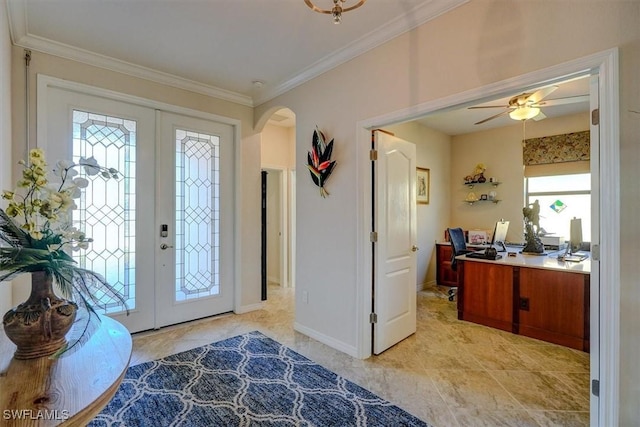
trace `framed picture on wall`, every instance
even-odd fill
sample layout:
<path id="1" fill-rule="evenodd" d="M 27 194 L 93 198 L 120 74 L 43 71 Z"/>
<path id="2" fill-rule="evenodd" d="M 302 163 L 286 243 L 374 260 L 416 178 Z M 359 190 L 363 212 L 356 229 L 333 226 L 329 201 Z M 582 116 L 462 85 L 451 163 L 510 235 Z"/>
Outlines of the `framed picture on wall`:
<path id="1" fill-rule="evenodd" d="M 429 191 L 430 183 L 430 169 L 417 167 L 416 186 L 416 199 L 417 203 L 422 204 L 429 204 L 429 199 L 430 189 Z"/>

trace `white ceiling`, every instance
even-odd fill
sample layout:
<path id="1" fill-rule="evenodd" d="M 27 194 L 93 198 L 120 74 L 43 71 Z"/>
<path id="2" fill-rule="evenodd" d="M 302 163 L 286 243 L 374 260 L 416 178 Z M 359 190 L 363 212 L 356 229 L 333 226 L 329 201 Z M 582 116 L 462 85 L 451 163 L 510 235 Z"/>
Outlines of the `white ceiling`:
<path id="1" fill-rule="evenodd" d="M 251 106 L 256 106 L 320 74 L 468 1 L 464 0 L 370 0 L 358 9 L 344 14 L 342 25 L 333 25 L 330 15 L 315 13 L 307 7 L 303 0 L 7 0 L 11 34 L 14 44 L 36 51 L 44 52 Z M 470 110 L 462 108 L 424 118 L 421 122 L 427 126 L 451 135 L 466 133 L 513 124 L 507 115 L 481 125 L 472 124 L 502 110 Z M 561 85 L 548 99 L 588 94 L 588 78 Z M 548 118 L 587 110 L 588 105 L 572 105 L 543 108 Z M 289 119 L 279 124 L 289 126 L 294 122 L 291 111 L 283 111 Z M 488 104 L 506 104 L 513 93 Z M 316 4 L 330 7 L 333 0 L 315 0 Z M 255 87 L 253 81 L 260 81 L 262 88 Z"/>
<path id="2" fill-rule="evenodd" d="M 333 24 L 331 16 L 314 12 L 301 0 L 7 0 L 13 43 L 30 49 L 38 50 L 191 89 L 199 90 L 226 99 L 250 105 L 258 105 L 380 44 L 464 3 L 469 0 L 370 0 L 357 10 L 346 12 L 340 25 Z M 333 0 L 315 0 L 316 4 L 330 9 Z M 253 84 L 254 80 L 264 83 L 259 90 Z M 346 5 L 352 5 L 354 0 L 347 0 Z"/>

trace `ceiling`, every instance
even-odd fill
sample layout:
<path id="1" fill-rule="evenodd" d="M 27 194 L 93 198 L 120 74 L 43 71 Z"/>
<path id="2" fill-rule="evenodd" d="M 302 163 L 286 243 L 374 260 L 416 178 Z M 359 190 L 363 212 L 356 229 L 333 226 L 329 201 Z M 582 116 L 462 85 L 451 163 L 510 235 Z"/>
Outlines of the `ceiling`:
<path id="1" fill-rule="evenodd" d="M 10 29 L 14 44 L 36 51 L 44 52 L 250 106 L 257 106 L 407 31 L 468 1 L 464 0 L 370 0 L 358 9 L 344 14 L 341 25 L 334 25 L 330 16 L 314 12 L 299 0 L 7 0 Z M 508 114 L 480 125 L 472 124 L 503 110 L 469 110 L 465 106 L 444 113 L 434 114 L 419 121 L 425 125 L 450 135 L 461 134 L 513 124 Z M 588 78 L 562 84 L 548 99 L 588 94 Z M 551 107 L 543 110 L 548 118 L 587 110 L 588 103 Z M 284 126 L 294 126 L 293 112 L 287 110 L 279 112 L 288 119 L 274 123 Z M 506 104 L 515 93 L 483 104 Z M 317 5 L 332 6 L 332 0 L 314 0 Z"/>
<path id="2" fill-rule="evenodd" d="M 320 74 L 468 1 L 464 0 L 371 0 L 356 10 L 344 13 L 341 25 L 334 25 L 331 16 L 314 12 L 300 0 L 7 0 L 10 28 L 14 44 L 37 51 L 41 51 L 181 87 L 252 106 L 258 105 Z M 333 0 L 314 0 L 317 5 L 331 8 Z M 355 2 L 347 0 L 346 6 Z"/>

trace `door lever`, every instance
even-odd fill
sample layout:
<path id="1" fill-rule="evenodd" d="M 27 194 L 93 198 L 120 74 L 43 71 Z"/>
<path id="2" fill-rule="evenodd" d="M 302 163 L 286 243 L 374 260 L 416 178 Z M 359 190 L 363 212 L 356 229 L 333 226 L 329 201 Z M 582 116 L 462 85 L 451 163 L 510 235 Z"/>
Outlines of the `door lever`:
<path id="1" fill-rule="evenodd" d="M 173 248 L 173 246 L 172 245 L 168 245 L 164 243 L 160 245 L 160 249 L 163 250 L 165 250 L 169 248 Z"/>

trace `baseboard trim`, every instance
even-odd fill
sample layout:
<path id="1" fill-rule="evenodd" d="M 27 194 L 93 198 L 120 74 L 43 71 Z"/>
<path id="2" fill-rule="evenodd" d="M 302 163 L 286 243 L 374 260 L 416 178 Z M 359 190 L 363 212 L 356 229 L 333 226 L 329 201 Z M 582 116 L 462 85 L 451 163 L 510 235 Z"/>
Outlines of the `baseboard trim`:
<path id="1" fill-rule="evenodd" d="M 357 354 L 357 350 L 355 346 L 352 346 L 328 336 L 318 332 L 314 330 L 304 326 L 294 321 L 294 330 L 316 340 L 333 348 L 349 355 L 353 357 L 358 358 Z"/>
<path id="2" fill-rule="evenodd" d="M 264 301 L 259 303 L 241 306 L 235 309 L 234 308 L 234 313 L 237 314 L 242 314 L 262 309 L 263 309 L 265 305 Z"/>
<path id="3" fill-rule="evenodd" d="M 421 291 L 430 286 L 437 285 L 437 284 L 436 280 L 432 280 L 430 281 L 424 282 L 420 284 L 416 285 L 417 289 L 417 291 Z"/>
<path id="4" fill-rule="evenodd" d="M 272 276 L 267 276 L 267 281 L 271 283 L 275 283 L 279 285 L 281 285 L 280 279 L 276 277 Z"/>

